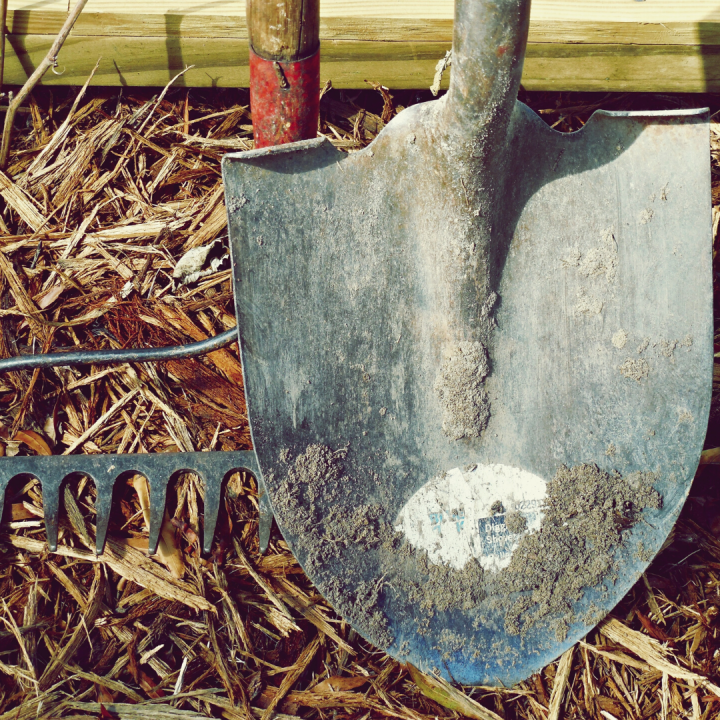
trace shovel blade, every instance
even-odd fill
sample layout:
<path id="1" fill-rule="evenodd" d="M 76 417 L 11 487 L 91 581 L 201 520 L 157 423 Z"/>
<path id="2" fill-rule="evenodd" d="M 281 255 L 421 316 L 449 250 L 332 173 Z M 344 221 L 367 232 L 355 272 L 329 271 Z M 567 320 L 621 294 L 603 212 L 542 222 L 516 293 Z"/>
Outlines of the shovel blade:
<path id="1" fill-rule="evenodd" d="M 473 157 L 472 146 L 446 149 L 433 124 L 439 102 L 405 109 L 364 151 L 345 156 L 323 139 L 227 156 L 223 164 L 243 365 L 254 446 L 279 526 L 308 574 L 331 603 L 359 632 L 393 656 L 467 684 L 512 684 L 539 670 L 580 638 L 623 597 L 659 549 L 683 506 L 701 452 L 709 410 L 713 363 L 709 131 L 705 112 L 595 114 L 580 133 L 557 134 L 519 102 L 511 118 L 502 172 Z M 499 581 L 526 538 L 546 532 L 549 483 L 563 469 L 584 468 L 623 488 L 644 477 L 658 495 L 644 504 L 606 507 L 602 519 L 617 515 L 617 541 L 593 580 L 575 586 L 561 609 L 556 594 L 575 570 L 538 561 L 553 577 L 521 587 Z M 487 249 L 473 244 L 474 226 L 484 218 L 492 236 Z"/>

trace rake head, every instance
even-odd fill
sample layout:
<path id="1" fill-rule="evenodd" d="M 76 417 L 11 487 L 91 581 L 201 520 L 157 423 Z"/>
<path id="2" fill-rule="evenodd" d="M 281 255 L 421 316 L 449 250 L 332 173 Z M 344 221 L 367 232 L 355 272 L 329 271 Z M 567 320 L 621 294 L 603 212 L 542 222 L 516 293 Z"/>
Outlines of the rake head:
<path id="1" fill-rule="evenodd" d="M 0 501 L 4 500 L 5 490 L 13 479 L 34 478 L 41 482 L 48 547 L 53 552 L 57 549 L 60 491 L 64 480 L 78 476 L 87 476 L 93 480 L 97 489 L 96 512 L 96 553 L 101 554 L 104 548 L 110 516 L 114 486 L 117 480 L 135 474 L 143 475 L 148 483 L 150 500 L 149 553 L 155 553 L 158 544 L 165 506 L 167 484 L 182 472 L 193 472 L 201 478 L 205 488 L 204 509 L 203 552 L 210 553 L 219 512 L 223 482 L 233 473 L 243 471 L 252 474 L 258 483 L 260 511 L 260 547 L 262 552 L 268 545 L 271 516 L 254 451 L 212 452 L 112 455 L 45 456 L 0 458 Z"/>

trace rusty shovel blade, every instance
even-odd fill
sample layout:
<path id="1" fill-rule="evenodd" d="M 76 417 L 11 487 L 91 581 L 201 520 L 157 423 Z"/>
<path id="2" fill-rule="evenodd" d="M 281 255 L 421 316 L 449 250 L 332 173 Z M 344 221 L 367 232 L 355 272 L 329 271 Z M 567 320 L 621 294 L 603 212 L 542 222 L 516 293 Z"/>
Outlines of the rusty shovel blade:
<path id="1" fill-rule="evenodd" d="M 623 597 L 662 545 L 683 505 L 701 453 L 709 410 L 713 363 L 709 130 L 705 111 L 596 113 L 579 133 L 559 135 L 517 100 L 530 4 L 524 0 L 457 0 L 451 86 L 445 98 L 401 111 L 367 149 L 344 155 L 323 139 L 226 156 L 223 163 L 242 356 L 254 446 L 280 528 L 308 574 L 328 600 L 359 632 L 391 655 L 465 683 L 512 684 L 535 672 L 579 639 Z"/>

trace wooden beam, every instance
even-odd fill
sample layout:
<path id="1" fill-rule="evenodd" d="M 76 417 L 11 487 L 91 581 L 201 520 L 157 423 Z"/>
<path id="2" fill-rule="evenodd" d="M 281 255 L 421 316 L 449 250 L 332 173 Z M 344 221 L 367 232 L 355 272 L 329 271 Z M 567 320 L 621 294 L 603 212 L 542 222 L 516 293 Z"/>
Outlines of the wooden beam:
<path id="1" fill-rule="evenodd" d="M 528 52 L 522 84 L 528 89 L 708 92 L 720 92 L 720 4 L 714 0 L 645 0 L 534 0 Z M 247 32 L 243 0 L 209 0 L 203 3 L 180 0 L 138 1 L 91 0 L 59 56 L 61 75 L 47 74 L 45 84 L 82 84 L 99 57 L 103 57 L 95 84 L 161 86 L 187 65 L 196 65 L 179 82 L 188 86 L 247 86 Z M 364 79 L 374 80 L 393 88 L 422 88 L 431 85 L 436 62 L 451 45 L 453 0 L 321 0 L 322 80 L 330 79 L 335 87 L 365 87 Z M 8 16 L 9 44 L 5 76 L 7 84 L 21 84 L 43 57 L 66 16 L 67 0 L 50 0 L 39 9 L 33 0 L 11 0 Z"/>

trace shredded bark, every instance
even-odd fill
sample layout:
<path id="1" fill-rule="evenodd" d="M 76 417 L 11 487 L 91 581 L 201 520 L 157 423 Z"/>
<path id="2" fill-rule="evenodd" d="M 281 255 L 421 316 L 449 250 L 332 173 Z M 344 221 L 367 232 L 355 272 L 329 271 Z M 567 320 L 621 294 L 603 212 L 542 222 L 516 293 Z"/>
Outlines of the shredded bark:
<path id="1" fill-rule="evenodd" d="M 327 605 L 276 533 L 265 557 L 257 554 L 257 490 L 252 479 L 238 474 L 229 478 L 213 556 L 200 558 L 199 541 L 203 523 L 202 483 L 187 473 L 169 487 L 168 520 L 163 530 L 169 566 L 146 556 L 147 529 L 133 479 L 118 484 L 107 550 L 99 559 L 94 554 L 94 485 L 88 478 L 72 478 L 64 491 L 58 553 L 46 552 L 41 487 L 29 478 L 8 488 L 0 533 L 0 720 L 43 718 L 249 718 L 277 712 L 277 717 L 420 720 L 463 716 L 532 720 L 558 707 L 563 717 L 710 718 L 717 714 L 720 665 L 715 638 L 719 621 L 720 495 L 717 465 L 702 465 L 686 508 L 665 548 L 620 606 L 576 649 L 515 688 L 463 690 L 411 669 L 379 652 Z M 247 92 L 170 89 L 158 105 L 156 90 L 89 90 L 80 99 L 76 89 L 38 88 L 18 117 L 27 123 L 16 131 L 8 168 L 0 180 L 0 355 L 56 350 L 155 346 L 203 339 L 234 325 L 230 271 L 223 265 L 185 285 L 172 277 L 186 251 L 225 242 L 226 219 L 219 163 L 222 153 L 252 147 Z M 226 348 L 199 359 L 160 364 L 67 368 L 0 375 L 0 454 L 59 454 L 77 442 L 77 453 L 121 453 L 250 448 L 237 348 Z M 323 96 L 321 131 L 348 152 L 368 144 L 397 109 L 386 103 L 414 103 L 416 92 L 342 94 L 332 89 Z M 553 93 L 522 96 L 560 131 L 577 130 L 599 106 L 625 110 L 686 105 L 684 97 L 584 96 Z M 366 505 L 330 519 L 336 537 L 367 544 L 403 560 L 404 549 L 383 532 L 381 507 Z M 446 608 L 447 576 L 420 560 L 425 575 L 416 578 L 419 608 Z M 382 583 L 352 582 L 351 593 L 338 586 L 336 599 L 372 608 L 389 588 Z M 467 600 L 486 579 L 473 564 L 462 581 Z M 466 652 L 463 634 L 448 631 L 441 639 L 443 651 Z M 707 447 L 718 446 L 718 393 L 715 393 Z M 331 459 L 319 457 L 299 469 L 310 477 Z M 720 156 L 720 134 L 713 124 L 712 149 L 714 169 Z M 96 420 L 135 390 L 135 394 L 99 427 Z M 382 616 L 365 618 L 382 629 Z M 720 199 L 720 183 L 714 181 L 713 198 Z M 527 620 L 519 614 L 519 633 Z"/>

